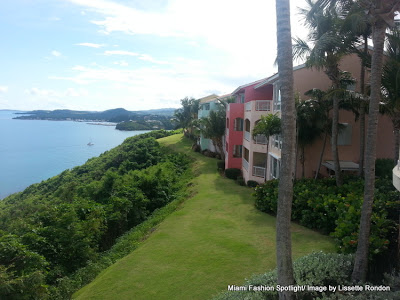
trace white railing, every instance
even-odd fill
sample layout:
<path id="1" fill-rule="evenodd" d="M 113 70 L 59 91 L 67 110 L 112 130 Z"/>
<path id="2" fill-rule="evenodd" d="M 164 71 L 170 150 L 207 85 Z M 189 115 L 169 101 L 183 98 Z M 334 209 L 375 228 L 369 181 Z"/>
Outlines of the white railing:
<path id="1" fill-rule="evenodd" d="M 255 138 L 255 142 L 256 144 L 260 144 L 264 145 L 268 144 L 268 141 L 265 135 L 257 135 Z"/>
<path id="2" fill-rule="evenodd" d="M 252 102 L 251 104 L 251 102 L 247 102 L 245 105 L 245 111 L 251 111 Z"/>
<path id="3" fill-rule="evenodd" d="M 252 140 L 251 139 L 250 132 L 246 131 L 245 130 L 244 138 L 248 141 Z"/>
<path id="4" fill-rule="evenodd" d="M 249 164 L 245 159 L 244 157 L 242 160 L 242 165 L 248 172 Z"/>
<path id="5" fill-rule="evenodd" d="M 264 167 L 254 166 L 253 167 L 253 176 L 265 178 L 266 170 Z"/>
<path id="6" fill-rule="evenodd" d="M 256 111 L 271 111 L 271 100 L 256 100 Z"/>

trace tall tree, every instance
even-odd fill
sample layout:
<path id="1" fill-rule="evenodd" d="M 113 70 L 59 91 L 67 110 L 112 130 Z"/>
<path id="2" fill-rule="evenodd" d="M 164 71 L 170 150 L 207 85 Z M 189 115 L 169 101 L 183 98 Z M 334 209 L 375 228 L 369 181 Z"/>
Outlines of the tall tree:
<path id="1" fill-rule="evenodd" d="M 367 132 L 367 136 L 365 156 L 365 176 L 364 199 L 361 213 L 360 228 L 358 238 L 358 242 L 353 271 L 351 279 L 355 282 L 365 281 L 368 269 L 368 258 L 371 218 L 374 195 L 375 181 L 375 172 L 376 144 L 379 104 L 381 97 L 381 81 L 383 62 L 383 53 L 386 28 L 394 25 L 394 13 L 400 9 L 400 0 L 365 0 L 360 2 L 367 10 L 372 29 L 372 34 L 374 49 L 372 56 L 371 69 L 371 80 L 370 78 L 371 91 Z"/>
<path id="2" fill-rule="evenodd" d="M 181 103 L 182 107 L 176 110 L 174 114 L 175 119 L 178 123 L 178 128 L 183 128 L 185 136 L 187 136 L 193 138 L 194 129 L 193 122 L 195 120 L 197 120 L 198 113 L 199 107 L 199 100 L 192 98 L 184 97 L 186 98 L 181 99 Z"/>
<path id="3" fill-rule="evenodd" d="M 306 65 L 309 67 L 314 67 L 318 70 L 323 69 L 325 73 L 331 81 L 333 89 L 341 89 L 340 79 L 341 73 L 339 66 L 340 61 L 343 56 L 349 54 L 354 41 L 355 37 L 351 35 L 344 35 L 341 33 L 342 19 L 338 17 L 337 13 L 333 10 L 315 10 L 316 3 L 312 0 L 307 0 L 309 7 L 308 9 L 303 9 L 302 13 L 305 17 L 306 25 L 310 30 L 308 37 L 309 42 L 313 45 L 311 47 L 307 42 L 300 39 L 295 39 L 294 52 L 295 57 L 306 58 Z M 337 139 L 338 135 L 339 103 L 340 99 L 334 96 L 333 100 L 331 144 L 336 183 L 339 187 L 343 182 L 340 166 Z"/>
<path id="4" fill-rule="evenodd" d="M 216 111 L 212 110 L 207 118 L 203 118 L 199 120 L 199 128 L 204 137 L 211 139 L 215 148 L 220 155 L 222 160 L 225 160 L 225 156 L 223 148 L 223 137 L 225 133 L 226 116 L 225 109 L 220 108 Z"/>
<path id="5" fill-rule="evenodd" d="M 387 41 L 388 41 L 386 49 L 387 55 L 387 59 L 384 66 L 382 79 L 383 95 L 384 104 L 381 107 L 381 112 L 389 116 L 392 121 L 394 129 L 394 136 L 395 140 L 394 147 L 394 161 L 396 164 L 399 157 L 400 129 L 400 29 L 397 28 L 387 35 Z"/>
<path id="6" fill-rule="evenodd" d="M 283 143 L 281 155 L 281 164 L 280 177 L 278 191 L 278 201 L 276 225 L 276 238 L 278 285 L 288 286 L 294 284 L 294 280 L 292 260 L 291 233 L 291 215 L 293 195 L 294 172 L 295 158 L 296 118 L 293 85 L 294 87 L 293 72 L 293 65 L 290 18 L 290 0 L 276 0 L 277 32 L 278 60 L 278 71 L 282 102 L 282 109 L 281 113 L 282 123 L 282 133 Z M 287 291 L 279 294 L 279 299 L 294 299 L 294 292 Z"/>
<path id="7" fill-rule="evenodd" d="M 296 121 L 297 133 L 297 147 L 300 147 L 300 160 L 302 164 L 302 176 L 304 179 L 305 173 L 305 147 L 314 143 L 315 140 L 321 136 L 324 132 L 326 127 L 325 124 L 327 119 L 322 107 L 318 101 L 312 100 L 308 100 L 306 101 L 296 102 L 297 122 Z"/>
<path id="8" fill-rule="evenodd" d="M 366 67 L 370 67 L 370 56 L 368 50 L 368 39 L 371 34 L 371 27 L 365 14 L 364 9 L 357 0 L 317 0 L 311 11 L 313 13 L 320 10 L 327 9 L 334 11 L 339 11 L 339 16 L 343 21 L 340 31 L 343 34 L 347 36 L 352 35 L 360 37 L 360 40 L 354 39 L 354 44 L 351 51 L 357 54 L 360 58 L 360 76 L 359 80 L 360 86 L 360 94 L 364 96 L 360 98 L 359 117 L 360 125 L 359 165 L 358 175 L 363 177 L 364 163 L 365 135 L 365 118 L 368 98 L 366 97 L 367 93 L 365 86 L 365 79 Z M 363 45 L 362 50 L 360 49 L 360 45 Z"/>

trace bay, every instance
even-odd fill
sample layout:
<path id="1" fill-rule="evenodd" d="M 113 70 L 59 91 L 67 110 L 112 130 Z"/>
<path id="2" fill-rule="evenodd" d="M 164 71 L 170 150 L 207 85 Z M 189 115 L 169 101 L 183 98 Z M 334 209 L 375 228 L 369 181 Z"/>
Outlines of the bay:
<path id="1" fill-rule="evenodd" d="M 15 120 L 15 111 L 0 111 L 0 200 L 13 193 L 21 191 L 30 185 L 52 177 L 66 170 L 85 163 L 88 159 L 96 156 L 119 145 L 128 137 L 149 131 L 119 131 L 113 126 L 91 125 L 84 122 L 32 120 Z M 88 146 L 89 141 L 94 145 Z"/>

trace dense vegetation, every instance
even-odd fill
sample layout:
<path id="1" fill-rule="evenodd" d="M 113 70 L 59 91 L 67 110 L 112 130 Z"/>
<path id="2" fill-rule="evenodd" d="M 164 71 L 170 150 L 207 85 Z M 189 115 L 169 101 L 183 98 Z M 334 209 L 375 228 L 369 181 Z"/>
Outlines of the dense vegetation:
<path id="1" fill-rule="evenodd" d="M 399 299 L 400 295 L 399 286 L 399 277 L 389 276 L 384 277 L 383 285 L 391 286 L 391 290 L 386 292 L 378 291 L 349 291 L 333 292 L 328 290 L 328 286 L 336 287 L 351 286 L 355 286 L 351 279 L 351 274 L 353 266 L 353 256 L 333 253 L 327 254 L 320 252 L 318 253 L 313 253 L 298 259 L 293 264 L 296 286 L 311 286 L 319 288 L 314 290 L 306 288 L 296 292 L 297 299 L 329 299 L 333 300 L 346 299 L 356 299 L 360 300 L 369 299 L 381 300 L 394 299 Z M 230 291 L 222 293 L 215 297 L 214 300 L 241 300 L 245 299 L 260 300 L 264 299 L 273 300 L 278 300 L 277 283 L 277 269 L 266 273 L 253 276 L 245 281 L 243 285 L 250 290 L 244 291 Z M 274 287 L 274 291 L 264 291 L 253 289 L 261 286 Z"/>
<path id="2" fill-rule="evenodd" d="M 127 129 L 130 130 L 153 130 L 156 124 L 158 129 L 172 129 L 176 126 L 171 121 L 171 117 L 175 109 L 161 109 L 142 111 L 128 111 L 122 108 L 117 109 L 113 109 L 100 112 L 88 111 L 60 110 L 49 111 L 47 110 L 40 110 L 30 111 L 22 115 L 15 118 L 15 119 L 40 120 L 63 120 L 88 121 L 109 122 L 113 122 L 117 123 L 121 122 L 134 121 L 147 125 L 147 127 L 142 129 Z"/>
<path id="3" fill-rule="evenodd" d="M 333 178 L 320 179 L 322 180 L 303 179 L 295 182 L 292 215 L 292 219 L 309 228 L 319 230 L 334 237 L 339 253 L 354 253 L 357 247 L 357 240 L 361 207 L 363 200 L 363 180 L 356 178 L 348 178 L 343 186 L 337 187 Z M 400 204 L 399 197 L 399 192 L 395 190 L 390 179 L 382 178 L 376 181 L 374 206 L 372 216 L 370 247 L 370 258 L 374 258 L 378 255 L 381 257 L 388 254 L 388 250 L 390 246 L 396 247 L 395 243 L 398 225 Z M 276 214 L 278 194 L 278 180 L 271 180 L 255 189 L 256 202 L 255 204 L 258 209 L 265 212 Z"/>
<path id="4" fill-rule="evenodd" d="M 169 119 L 163 119 L 161 120 L 157 120 L 135 121 L 127 121 L 121 122 L 116 125 L 116 129 L 125 131 L 144 130 L 165 129 L 172 129 L 172 125 Z"/>
<path id="5" fill-rule="evenodd" d="M 167 150 L 161 147 L 155 139 L 169 135 L 167 131 L 157 131 L 129 138 L 121 145 L 104 153 L 99 157 L 88 160 L 86 164 L 64 172 L 50 179 L 31 186 L 23 192 L 9 196 L 0 203 L 0 299 L 26 299 L 45 298 L 49 293 L 49 285 L 54 285 L 62 278 L 94 261 L 106 250 L 110 249 L 118 237 L 128 230 L 143 222 L 155 211 L 175 199 L 185 185 L 184 177 L 189 163 L 188 158 L 182 154 L 169 154 Z"/>

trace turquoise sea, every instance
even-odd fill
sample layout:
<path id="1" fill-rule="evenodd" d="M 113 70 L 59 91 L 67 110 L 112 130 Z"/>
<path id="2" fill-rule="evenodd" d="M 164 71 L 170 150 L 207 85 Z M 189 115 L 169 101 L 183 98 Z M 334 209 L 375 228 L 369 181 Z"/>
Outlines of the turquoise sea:
<path id="1" fill-rule="evenodd" d="M 143 133 L 148 131 L 131 131 L 127 132 L 116 130 L 114 126 L 90 125 L 84 122 L 31 120 L 14 120 L 15 111 L 0 111 L 0 200 L 13 193 L 21 191 L 33 183 L 37 183 L 56 175 L 67 169 L 83 164 L 90 158 L 98 155 L 120 144 L 128 137 Z M 89 141 L 94 145 L 88 146 Z"/>

